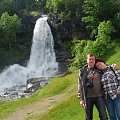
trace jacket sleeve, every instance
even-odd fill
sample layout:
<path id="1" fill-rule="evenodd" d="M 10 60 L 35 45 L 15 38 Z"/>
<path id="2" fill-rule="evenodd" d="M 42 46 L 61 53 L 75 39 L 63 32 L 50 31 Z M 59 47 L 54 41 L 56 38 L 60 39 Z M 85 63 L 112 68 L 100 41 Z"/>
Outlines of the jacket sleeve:
<path id="1" fill-rule="evenodd" d="M 79 72 L 78 81 L 78 98 L 81 100 L 79 101 L 84 100 L 83 87 L 81 79 L 81 72 Z"/>

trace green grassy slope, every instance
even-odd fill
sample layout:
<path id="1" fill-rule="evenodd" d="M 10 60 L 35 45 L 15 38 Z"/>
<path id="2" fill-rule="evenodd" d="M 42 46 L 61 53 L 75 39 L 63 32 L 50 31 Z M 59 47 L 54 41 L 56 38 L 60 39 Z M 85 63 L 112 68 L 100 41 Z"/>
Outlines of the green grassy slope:
<path id="1" fill-rule="evenodd" d="M 116 46 L 115 44 L 116 48 L 115 46 L 114 53 L 114 54 L 108 57 L 110 58 L 108 59 L 107 62 L 108 63 L 110 64 L 115 63 L 120 67 L 120 41 L 119 43 L 120 40 L 116 40 Z M 113 50 L 109 51 L 111 53 Z"/>
<path id="2" fill-rule="evenodd" d="M 56 94 L 66 93 L 67 96 L 72 95 L 77 93 L 77 81 L 78 71 L 72 74 L 70 74 L 64 77 L 57 77 L 52 80 L 49 84 L 42 89 L 33 94 L 30 98 L 23 98 L 16 101 L 10 102 L 1 102 L 0 105 L 0 118 L 1 118 L 8 115 L 13 112 L 20 108 L 21 108 L 25 105 L 29 104 L 33 104 L 41 99 L 51 96 L 58 95 Z M 72 88 L 70 91 L 69 88 Z M 69 90 L 69 94 L 68 92 Z"/>

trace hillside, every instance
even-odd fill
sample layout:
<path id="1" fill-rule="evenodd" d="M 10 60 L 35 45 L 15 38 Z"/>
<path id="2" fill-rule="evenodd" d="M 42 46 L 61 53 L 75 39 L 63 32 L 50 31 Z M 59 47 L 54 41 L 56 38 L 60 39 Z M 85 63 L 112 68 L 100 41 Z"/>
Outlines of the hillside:
<path id="1" fill-rule="evenodd" d="M 58 76 L 53 79 L 49 84 L 42 89 L 33 94 L 30 98 L 23 98 L 19 100 L 12 102 L 4 102 L 0 103 L 0 119 L 5 120 L 49 120 L 83 120 L 85 115 L 84 110 L 84 109 L 79 106 L 79 101 L 77 97 L 77 83 L 78 71 L 73 72 L 75 73 L 71 73 L 65 76 L 66 77 L 60 76 Z M 108 58 L 107 63 L 111 64 L 112 63 L 117 63 L 120 68 L 120 50 L 119 45 L 120 47 L 120 42 L 117 42 L 116 46 L 114 50 L 111 50 L 111 52 Z M 98 118 L 98 114 L 95 108 L 94 113 L 94 120 L 97 120 Z"/>
<path id="2" fill-rule="evenodd" d="M 110 64 L 115 63 L 120 67 L 120 41 L 119 43 L 120 40 L 118 38 L 116 41 L 116 46 L 114 50 L 110 50 L 112 51 L 109 53 L 113 52 L 113 54 L 109 56 L 109 60 L 108 58 L 107 63 L 108 63 Z"/>

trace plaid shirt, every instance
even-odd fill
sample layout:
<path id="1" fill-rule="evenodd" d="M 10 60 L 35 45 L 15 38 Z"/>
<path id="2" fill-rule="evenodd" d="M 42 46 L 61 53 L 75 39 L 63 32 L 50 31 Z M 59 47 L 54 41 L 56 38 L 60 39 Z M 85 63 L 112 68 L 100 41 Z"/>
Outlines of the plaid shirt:
<path id="1" fill-rule="evenodd" d="M 117 96 L 117 90 L 120 85 L 120 70 L 119 69 L 115 70 L 114 71 L 115 71 L 116 75 L 114 73 L 113 70 L 111 70 L 110 66 L 107 66 L 107 68 L 104 72 L 103 70 L 103 76 L 102 74 L 101 80 L 105 93 L 106 97 L 108 93 L 109 95 L 112 99 L 115 99 Z M 117 75 L 117 80 L 116 78 Z"/>

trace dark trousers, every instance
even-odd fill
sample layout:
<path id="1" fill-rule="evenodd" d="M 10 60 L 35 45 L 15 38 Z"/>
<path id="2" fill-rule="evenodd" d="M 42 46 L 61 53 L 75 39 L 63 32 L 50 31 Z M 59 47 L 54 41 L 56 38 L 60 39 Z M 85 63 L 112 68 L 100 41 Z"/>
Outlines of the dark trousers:
<path id="1" fill-rule="evenodd" d="M 100 97 L 91 98 L 87 98 L 86 101 L 86 106 L 87 104 L 86 109 L 86 120 L 92 120 L 93 118 L 93 106 L 95 105 L 99 113 L 99 116 L 100 120 L 107 120 L 107 115 L 105 106 L 105 102 L 104 97 L 100 96 Z"/>

